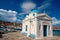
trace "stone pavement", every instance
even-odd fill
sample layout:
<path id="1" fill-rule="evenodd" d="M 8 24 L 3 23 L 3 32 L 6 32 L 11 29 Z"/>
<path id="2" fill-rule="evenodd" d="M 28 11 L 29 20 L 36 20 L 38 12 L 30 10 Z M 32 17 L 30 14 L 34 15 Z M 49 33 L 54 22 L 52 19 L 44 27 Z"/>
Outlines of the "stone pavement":
<path id="1" fill-rule="evenodd" d="M 37 40 L 35 39 L 33 39 L 29 37 L 24 36 L 20 31 L 16 31 L 18 32 L 10 32 L 6 34 L 3 34 L 3 38 L 0 38 L 0 40 Z M 56 36 L 55 36 L 52 38 L 45 37 L 42 39 L 37 39 L 39 40 L 60 40 L 60 37 Z"/>

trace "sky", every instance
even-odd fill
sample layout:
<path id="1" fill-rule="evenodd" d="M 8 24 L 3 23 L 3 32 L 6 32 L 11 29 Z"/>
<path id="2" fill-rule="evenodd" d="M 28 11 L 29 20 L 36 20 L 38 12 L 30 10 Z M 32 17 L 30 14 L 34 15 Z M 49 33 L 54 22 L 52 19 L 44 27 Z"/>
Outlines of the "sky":
<path id="1" fill-rule="evenodd" d="M 18 23 L 22 21 L 20 20 L 24 20 L 23 19 L 26 15 L 27 14 L 30 12 L 32 11 L 30 10 L 36 10 L 34 9 L 41 11 L 39 12 L 44 12 L 45 9 L 45 13 L 49 15 L 52 19 L 52 24 L 55 25 L 60 25 L 60 1 L 58 0 L 0 0 L 0 20 L 11 22 L 17 22 Z"/>

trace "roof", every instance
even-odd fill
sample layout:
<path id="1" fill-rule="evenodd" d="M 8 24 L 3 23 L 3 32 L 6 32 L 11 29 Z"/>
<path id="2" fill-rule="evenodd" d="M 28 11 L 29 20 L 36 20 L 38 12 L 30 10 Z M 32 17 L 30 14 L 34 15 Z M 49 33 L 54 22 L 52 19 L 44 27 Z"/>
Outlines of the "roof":
<path id="1" fill-rule="evenodd" d="M 32 10 L 31 12 L 35 13 L 36 12 L 40 12 L 37 10 Z"/>
<path id="2" fill-rule="evenodd" d="M 48 18 L 48 20 L 52 20 L 51 19 L 47 14 L 44 13 L 36 15 L 38 16 L 38 19 L 42 19 L 40 18 L 44 19 Z"/>

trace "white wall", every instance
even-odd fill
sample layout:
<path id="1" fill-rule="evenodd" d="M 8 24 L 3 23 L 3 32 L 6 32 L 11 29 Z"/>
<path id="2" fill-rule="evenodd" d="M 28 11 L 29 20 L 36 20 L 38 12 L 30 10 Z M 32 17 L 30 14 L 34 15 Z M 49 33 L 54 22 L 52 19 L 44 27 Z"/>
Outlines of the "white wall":
<path id="1" fill-rule="evenodd" d="M 23 21 L 22 28 L 22 32 L 24 32 L 34 34 L 36 35 L 36 29 L 37 27 L 36 28 L 37 24 L 36 26 L 37 22 L 36 23 L 37 19 L 37 18 L 34 19 L 33 13 L 30 13 Z M 26 25 L 28 25 L 28 31 L 26 31 Z M 34 22 L 30 23 L 30 20 L 28 19 L 33 19 L 31 20 Z M 35 16 L 35 18 L 37 14 L 35 13 L 34 12 Z"/>
<path id="2" fill-rule="evenodd" d="M 26 18 L 23 20 L 23 24 L 22 24 L 22 32 L 26 32 L 28 36 L 31 33 L 31 34 L 35 34 L 37 36 L 37 35 L 40 35 L 42 37 L 43 36 L 43 24 L 45 25 L 44 23 L 41 23 L 45 21 L 46 23 L 50 23 L 50 21 L 45 21 L 45 20 L 36 21 L 38 20 L 36 17 L 39 15 L 37 13 L 34 13 L 35 14 L 35 19 L 33 15 L 33 13 L 31 13 L 28 16 L 26 16 Z M 32 19 L 33 22 L 32 23 L 30 23 L 30 19 Z M 28 26 L 28 30 L 26 31 L 26 25 Z M 39 30 L 39 26 L 41 24 L 41 29 Z M 47 25 L 50 25 L 50 24 L 47 24 Z M 47 18 L 47 17 L 44 17 Z M 40 30 L 41 30 L 41 31 Z M 41 33 L 40 32 L 41 32 Z M 39 34 L 40 33 L 40 34 Z M 40 34 L 41 34 L 41 35 Z"/>

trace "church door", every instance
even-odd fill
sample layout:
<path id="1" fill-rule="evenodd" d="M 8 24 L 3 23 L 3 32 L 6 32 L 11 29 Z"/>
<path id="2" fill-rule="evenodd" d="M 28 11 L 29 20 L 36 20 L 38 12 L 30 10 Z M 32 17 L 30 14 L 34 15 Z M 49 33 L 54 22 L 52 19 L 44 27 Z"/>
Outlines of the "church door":
<path id="1" fill-rule="evenodd" d="M 47 35 L 47 25 L 44 25 L 43 28 L 43 36 L 46 37 Z"/>

